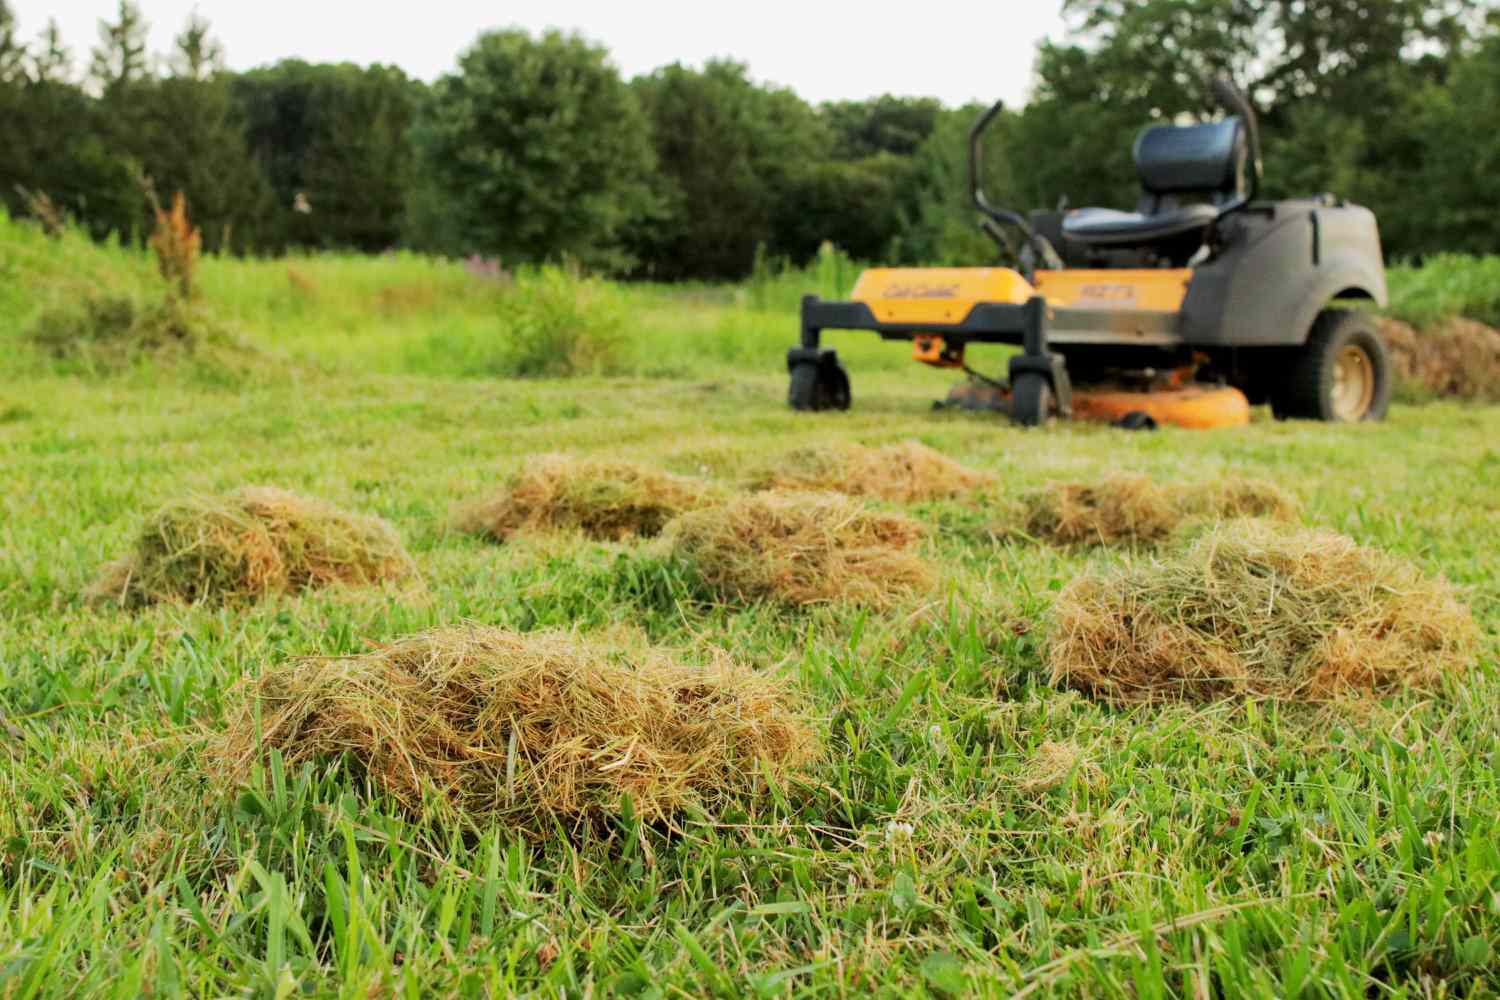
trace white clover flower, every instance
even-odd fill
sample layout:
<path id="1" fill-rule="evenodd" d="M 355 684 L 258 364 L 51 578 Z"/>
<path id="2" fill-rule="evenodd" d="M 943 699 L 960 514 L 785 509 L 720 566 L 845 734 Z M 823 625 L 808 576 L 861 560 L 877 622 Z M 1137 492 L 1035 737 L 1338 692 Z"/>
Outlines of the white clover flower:
<path id="1" fill-rule="evenodd" d="M 891 820 L 886 824 L 885 835 L 888 842 L 899 840 L 910 840 L 914 833 L 914 826 L 909 823 Z"/>

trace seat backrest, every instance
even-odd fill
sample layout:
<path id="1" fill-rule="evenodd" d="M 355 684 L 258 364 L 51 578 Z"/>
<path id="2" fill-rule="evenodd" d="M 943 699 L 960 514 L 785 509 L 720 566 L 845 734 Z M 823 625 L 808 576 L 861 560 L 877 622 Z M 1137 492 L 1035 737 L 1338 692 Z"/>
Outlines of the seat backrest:
<path id="1" fill-rule="evenodd" d="M 1248 143 L 1244 126 L 1239 117 L 1229 117 L 1217 122 L 1185 126 L 1157 126 L 1145 130 L 1136 141 L 1134 157 L 1142 187 L 1150 195 L 1157 197 L 1185 194 L 1204 194 L 1223 197 L 1241 195 L 1245 189 Z"/>

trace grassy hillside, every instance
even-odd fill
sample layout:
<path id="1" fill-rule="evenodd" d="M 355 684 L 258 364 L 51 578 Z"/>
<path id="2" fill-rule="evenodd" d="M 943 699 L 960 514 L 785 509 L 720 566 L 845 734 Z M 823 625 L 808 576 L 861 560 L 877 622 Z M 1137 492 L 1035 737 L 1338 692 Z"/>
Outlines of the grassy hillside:
<path id="1" fill-rule="evenodd" d="M 1134 435 L 1083 425 L 1022 432 L 988 417 L 929 411 L 951 377 L 913 368 L 900 347 L 852 337 L 838 341 L 856 373 L 854 411 L 816 417 L 787 412 L 781 360 L 804 284 L 848 282 L 838 265 L 745 288 L 585 287 L 590 317 L 615 316 L 621 348 L 600 373 L 516 380 L 518 313 L 538 331 L 576 299 L 527 274 L 508 292 L 453 266 L 406 257 L 203 263 L 203 298 L 212 317 L 253 358 L 225 376 L 150 362 L 107 376 L 48 359 L 22 342 L 41 310 L 102 290 L 150 300 L 159 284 L 148 256 L 0 225 L 0 713 L 0 996 L 588 995 L 1481 996 L 1500 992 L 1500 684 L 1495 637 L 1500 625 L 1500 408 L 1446 403 L 1396 408 L 1384 425 L 1332 426 L 1258 421 L 1242 430 Z M 503 828 L 414 815 L 378 794 L 354 762 L 265 771 L 239 788 L 214 777 L 204 756 L 237 703 L 236 683 L 300 656 L 352 653 L 427 627 L 469 620 L 530 630 L 556 626 L 613 643 L 640 634 L 691 659 L 718 650 L 797 685 L 829 750 L 808 778 L 735 812 L 526 840 Z M 1308 521 L 1399 554 L 1461 586 L 1487 636 L 1477 668 L 1433 694 L 1319 708 L 1267 701 L 1114 708 L 1048 685 L 1042 658 L 1052 596 L 1083 569 L 1120 560 L 1118 551 L 1055 549 L 989 531 L 1017 491 L 1051 480 L 1122 471 L 1200 482 L 1238 474 L 1274 480 L 1302 500 Z M 449 512 L 542 451 L 632 459 L 730 486 L 779 449 L 837 439 L 878 444 L 914 437 L 998 479 L 987 498 L 915 504 L 943 582 L 933 597 L 885 612 L 697 602 L 676 565 L 651 544 L 548 535 L 496 545 L 448 529 Z M 82 599 L 104 563 L 124 552 L 148 512 L 171 497 L 251 483 L 277 484 L 392 521 L 418 562 L 420 589 L 320 591 L 232 608 L 164 605 L 132 613 Z M 1403 302 L 1444 300 L 1423 275 L 1397 273 Z"/>

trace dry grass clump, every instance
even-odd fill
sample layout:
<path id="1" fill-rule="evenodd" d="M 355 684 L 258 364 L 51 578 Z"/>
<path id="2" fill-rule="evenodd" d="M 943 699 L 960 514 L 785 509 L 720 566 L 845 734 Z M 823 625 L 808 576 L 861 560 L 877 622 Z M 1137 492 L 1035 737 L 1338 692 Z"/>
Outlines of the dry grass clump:
<path id="1" fill-rule="evenodd" d="M 1133 542 L 1158 542 L 1170 536 L 1184 521 L 1196 518 L 1268 517 L 1286 521 L 1295 520 L 1301 512 L 1297 501 L 1274 484 L 1258 480 L 1232 478 L 1204 483 L 1164 484 L 1143 476 L 1115 476 L 1092 482 L 1053 482 L 1020 497 L 1017 519 L 1026 535 L 1060 544 L 1113 544 Z"/>
<path id="2" fill-rule="evenodd" d="M 1030 792 L 1049 791 L 1064 784 L 1076 775 L 1082 784 L 1094 788 L 1102 786 L 1106 778 L 1101 768 L 1086 756 L 1084 750 L 1075 743 L 1048 740 L 1041 744 L 1027 762 L 1020 786 L 1023 791 Z"/>
<path id="3" fill-rule="evenodd" d="M 767 774 L 780 781 L 814 758 L 818 744 L 783 682 L 722 659 L 703 664 L 682 663 L 646 646 L 621 655 L 565 634 L 521 634 L 495 627 L 467 625 L 434 629 L 356 656 L 307 659 L 270 671 L 253 682 L 217 753 L 229 774 L 239 776 L 274 747 L 292 764 L 345 753 L 383 790 L 416 812 L 431 795 L 478 822 L 501 820 L 542 833 L 554 817 L 577 823 L 615 814 L 628 794 L 637 815 L 654 822 L 693 804 L 709 810 L 763 790 Z"/>
<path id="4" fill-rule="evenodd" d="M 337 583 L 368 584 L 403 578 L 414 573 L 414 565 L 391 526 L 379 518 L 351 513 L 325 502 L 266 486 L 248 486 L 224 495 L 193 495 L 167 503 L 147 520 L 128 555 L 106 566 L 90 593 L 93 597 L 115 600 L 129 607 L 159 602 L 232 602 L 252 600 L 267 594 L 295 592 Z"/>
<path id="5" fill-rule="evenodd" d="M 736 600 L 774 599 L 795 605 L 842 601 L 881 607 L 933 586 L 933 572 L 914 550 L 925 530 L 915 521 L 900 515 L 872 510 L 841 494 L 770 491 L 736 497 L 724 504 L 686 514 L 669 525 L 665 536 L 672 552 L 693 565 L 703 582 L 721 597 Z"/>
<path id="6" fill-rule="evenodd" d="M 1408 324 L 1390 319 L 1381 320 L 1381 332 L 1392 361 L 1393 373 L 1398 384 L 1421 394 L 1493 401 L 1500 400 L 1500 331 L 1471 319 L 1453 317 L 1432 329 L 1420 331 Z"/>
<path id="7" fill-rule="evenodd" d="M 844 442 L 794 449 L 752 476 L 748 487 L 757 490 L 827 491 L 904 502 L 948 498 L 974 490 L 990 480 L 988 476 L 965 467 L 920 442 L 912 440 L 877 448 Z"/>
<path id="8" fill-rule="evenodd" d="M 1168 558 L 1086 573 L 1060 592 L 1052 613 L 1049 661 L 1053 681 L 1106 699 L 1120 702 L 1243 695 L 1321 701 L 1352 693 L 1384 693 L 1409 687 L 1426 688 L 1471 663 L 1479 636 L 1473 617 L 1446 581 L 1426 577 L 1412 564 L 1334 533 L 1249 520 L 1222 524 Z"/>
<path id="9" fill-rule="evenodd" d="M 632 463 L 574 458 L 563 455 L 545 455 L 514 476 L 496 496 L 463 507 L 454 516 L 455 527 L 502 542 L 523 531 L 576 529 L 593 538 L 607 540 L 655 536 L 674 517 L 717 500 L 720 494 L 711 485 Z"/>

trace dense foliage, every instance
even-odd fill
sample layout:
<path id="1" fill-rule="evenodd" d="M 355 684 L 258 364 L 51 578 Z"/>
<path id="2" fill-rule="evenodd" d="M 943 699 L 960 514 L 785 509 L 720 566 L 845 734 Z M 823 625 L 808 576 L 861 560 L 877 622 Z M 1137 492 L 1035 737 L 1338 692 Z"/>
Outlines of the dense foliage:
<path id="1" fill-rule="evenodd" d="M 161 192 L 185 191 L 210 251 L 277 253 L 295 248 L 381 250 L 397 247 L 531 263 L 568 258 L 605 271 L 666 279 L 739 278 L 761 254 L 804 262 L 829 240 L 857 258 L 895 262 L 968 262 L 993 258 L 994 249 L 975 229 L 967 198 L 967 130 L 979 108 L 945 109 L 937 100 L 891 96 L 813 106 L 791 91 L 758 83 L 741 64 L 672 65 L 627 82 L 598 46 L 564 33 L 485 32 L 460 56 L 454 71 L 429 87 L 390 67 L 285 62 L 239 74 L 223 69 L 223 47 L 196 13 L 163 59 L 146 51 L 146 23 L 134 0 L 122 0 L 90 52 L 76 60 L 53 23 L 30 41 L 0 0 L 0 197 L 13 214 L 72 216 L 96 235 L 139 239 L 147 219 L 144 179 Z M 1249 93 L 1264 119 L 1268 196 L 1332 191 L 1376 208 L 1392 256 L 1500 249 L 1486 213 L 1496 181 L 1493 121 L 1500 112 L 1500 42 L 1494 0 L 1066 0 L 1068 37 L 1041 44 L 1031 104 L 1007 112 L 996 125 L 985 181 L 992 196 L 1023 209 L 1095 203 L 1127 207 L 1136 198 L 1130 146 L 1141 126 L 1183 115 L 1213 115 L 1204 80 L 1227 73 Z"/>

